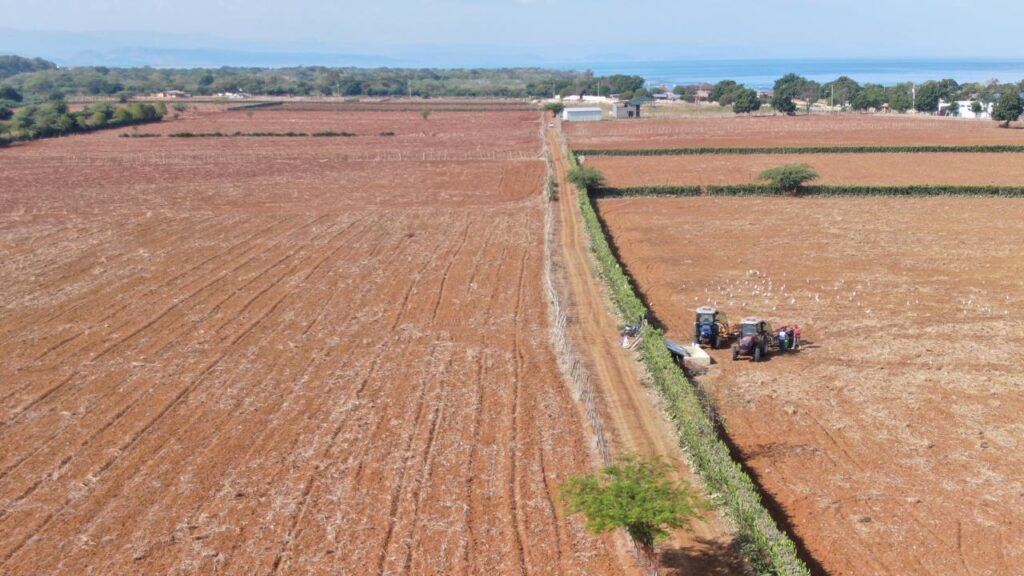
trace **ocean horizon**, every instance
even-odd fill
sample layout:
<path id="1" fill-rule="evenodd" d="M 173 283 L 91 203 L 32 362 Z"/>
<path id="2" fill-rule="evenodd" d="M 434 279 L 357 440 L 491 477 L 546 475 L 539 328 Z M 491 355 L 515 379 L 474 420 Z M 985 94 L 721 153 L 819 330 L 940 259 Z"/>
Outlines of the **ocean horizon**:
<path id="1" fill-rule="evenodd" d="M 721 80 L 734 80 L 754 89 L 770 89 L 777 78 L 792 72 L 822 83 L 830 81 L 840 76 L 848 76 L 862 84 L 869 83 L 892 85 L 902 82 L 920 83 L 925 81 L 951 78 L 960 83 L 973 82 L 986 82 L 994 78 L 1004 82 L 1018 82 L 1024 79 L 1024 60 L 968 59 L 900 59 L 864 58 L 789 59 L 770 59 L 674 60 L 670 61 L 596 62 L 568 65 L 574 69 L 590 69 L 597 75 L 626 74 L 643 76 L 650 86 L 695 84 L 703 82 L 714 83 Z"/>

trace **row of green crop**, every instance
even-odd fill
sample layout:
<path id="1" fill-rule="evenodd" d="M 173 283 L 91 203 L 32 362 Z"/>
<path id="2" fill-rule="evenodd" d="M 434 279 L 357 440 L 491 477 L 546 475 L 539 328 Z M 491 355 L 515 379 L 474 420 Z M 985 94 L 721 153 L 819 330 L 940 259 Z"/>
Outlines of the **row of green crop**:
<path id="1" fill-rule="evenodd" d="M 644 328 L 641 355 L 653 381 L 665 402 L 666 409 L 673 420 L 680 439 L 709 490 L 713 492 L 737 526 L 741 543 L 741 551 L 755 570 L 762 574 L 805 576 L 810 573 L 789 536 L 780 530 L 762 503 L 757 487 L 739 464 L 732 459 L 728 446 L 720 438 L 695 389 L 675 362 L 666 347 L 660 330 L 648 326 Z M 629 279 L 614 255 L 587 190 L 579 190 L 579 203 L 585 225 L 604 280 L 621 315 L 631 321 L 646 313 L 646 307 L 637 295 Z M 576 165 L 575 156 L 569 151 L 570 164 Z"/>
<path id="2" fill-rule="evenodd" d="M 264 108 L 270 108 L 279 106 L 283 103 L 279 101 L 267 101 L 263 102 L 258 102 L 250 103 L 234 106 L 229 106 L 226 110 L 233 111 L 237 111 L 252 110 Z"/>
<path id="3" fill-rule="evenodd" d="M 877 153 L 1024 153 L 1024 145 L 917 145 L 901 146 L 827 146 L 805 147 L 699 147 L 648 149 L 585 149 L 575 150 L 576 155 L 587 156 L 671 156 L 710 155 L 799 154 L 833 154 L 852 153 L 856 154 Z"/>
<path id="4" fill-rule="evenodd" d="M 207 132 L 203 133 L 183 132 L 177 132 L 169 134 L 168 137 L 183 138 L 212 137 L 354 137 L 358 134 L 347 132 L 325 131 L 311 133 L 299 132 L 243 132 L 237 131 L 232 133 L 220 132 Z M 382 132 L 378 135 L 385 136 L 395 136 L 394 132 Z"/>
<path id="5" fill-rule="evenodd" d="M 886 186 L 840 185 L 812 185 L 800 187 L 799 196 L 822 197 L 851 196 L 891 196 L 906 197 L 961 196 L 1024 197 L 1024 187 L 1016 186 L 970 185 L 892 185 Z M 594 191 L 594 196 L 607 198 L 611 197 L 666 196 L 689 197 L 702 195 L 715 196 L 784 196 L 789 194 L 780 188 L 765 184 L 750 184 L 748 185 L 718 185 L 705 187 L 690 185 L 646 186 L 617 188 L 607 187 Z"/>
<path id="6" fill-rule="evenodd" d="M 270 108 L 265 111 L 296 112 L 304 111 L 309 112 L 421 112 L 428 111 L 434 113 L 444 113 L 485 112 L 489 113 L 504 112 L 536 112 L 538 108 L 516 107 L 493 108 L 439 107 L 434 108 L 425 106 L 417 107 L 358 107 L 354 106 L 328 107 L 302 106 L 285 106 L 283 107 Z"/>

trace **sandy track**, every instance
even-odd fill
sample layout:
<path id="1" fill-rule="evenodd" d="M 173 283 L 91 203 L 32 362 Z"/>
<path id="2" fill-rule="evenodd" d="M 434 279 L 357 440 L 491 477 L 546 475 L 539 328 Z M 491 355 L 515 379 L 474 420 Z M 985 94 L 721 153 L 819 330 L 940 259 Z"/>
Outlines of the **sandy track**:
<path id="1" fill-rule="evenodd" d="M 832 574 L 1015 574 L 1024 571 L 1021 505 L 1021 399 L 1016 356 L 1024 342 L 1022 307 L 1019 199 L 892 199 L 643 198 L 603 200 L 598 204 L 626 264 L 669 333 L 685 339 L 692 328 L 694 307 L 710 302 L 724 308 L 732 321 L 756 313 L 778 322 L 800 322 L 810 343 L 802 352 L 758 364 L 731 361 L 727 350 L 711 352 L 717 362 L 701 380 L 714 397 L 731 436 L 767 491 L 781 504 L 810 553 Z"/>
<path id="2" fill-rule="evenodd" d="M 975 153 L 938 153 L 934 154 L 812 154 L 790 155 L 720 155 L 641 157 L 618 157 L 592 156 L 585 161 L 600 170 L 606 177 L 610 186 L 619 187 L 661 185 L 719 185 L 756 183 L 759 174 L 767 169 L 788 164 L 807 163 L 821 175 L 813 184 L 830 185 L 912 185 L 923 184 L 946 185 L 995 185 L 1018 186 L 1024 184 L 1024 155 L 1012 153 L 1005 154 Z"/>
<path id="3" fill-rule="evenodd" d="M 575 190 L 565 179 L 567 164 L 555 129 L 547 129 L 548 144 L 554 158 L 560 193 L 557 209 L 557 236 L 561 249 L 557 259 L 561 270 L 560 279 L 568 293 L 569 333 L 582 353 L 600 399 L 605 423 L 612 435 L 613 444 L 617 450 L 659 455 L 675 465 L 681 478 L 693 483 L 696 479 L 677 443 L 675 433 L 657 408 L 657 395 L 643 384 L 642 369 L 632 355 L 620 347 L 615 317 L 607 296 L 591 269 L 592 258 L 581 223 Z M 709 513 L 703 520 L 694 524 L 692 533 L 678 533 L 660 549 L 663 571 L 678 574 L 734 574 L 743 571 L 734 546 L 734 536 L 722 518 Z"/>
<path id="4" fill-rule="evenodd" d="M 785 116 L 622 120 L 590 123 L 573 123 L 566 129 L 572 148 L 623 148 L 627 149 L 650 148 L 707 147 L 915 145 L 1024 144 L 1024 131 L 1018 128 L 1002 129 L 993 121 L 960 120 L 925 116 L 891 115 Z"/>
<path id="5" fill-rule="evenodd" d="M 538 199 L 544 164 L 536 160 L 452 163 L 421 161 L 321 163 L 308 143 L 282 144 L 277 164 L 255 165 L 227 143 L 221 155 L 176 156 L 162 166 L 151 157 L 179 144 L 141 142 L 138 163 L 125 167 L 122 153 L 133 145 L 98 134 L 30 144 L 5 151 L 0 178 L 13 184 L 0 193 L 0 272 L 0 354 L 0 573 L 75 573 L 618 574 L 632 571 L 609 538 L 596 538 L 562 515 L 554 491 L 563 476 L 589 467 L 588 443 L 578 408 L 564 385 L 548 345 L 546 308 L 541 295 L 543 211 Z M 46 167 L 59 160 L 68 166 L 58 177 Z"/>

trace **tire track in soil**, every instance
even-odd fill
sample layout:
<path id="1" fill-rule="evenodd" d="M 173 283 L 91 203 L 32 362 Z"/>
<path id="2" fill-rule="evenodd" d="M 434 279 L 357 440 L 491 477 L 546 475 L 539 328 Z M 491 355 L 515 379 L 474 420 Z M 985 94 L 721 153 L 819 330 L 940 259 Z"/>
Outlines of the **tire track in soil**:
<path id="1" fill-rule="evenodd" d="M 475 382 L 476 400 L 473 409 L 473 421 L 468 463 L 467 468 L 468 472 L 464 485 L 465 502 L 463 523 L 466 527 L 465 545 L 461 555 L 463 562 L 463 569 L 462 574 L 470 574 L 472 565 L 472 550 L 476 548 L 475 534 L 472 510 L 472 499 L 477 448 L 480 444 L 479 436 L 482 424 L 484 387 L 483 383 L 484 365 L 484 354 L 479 354 L 477 358 L 477 370 Z M 486 336 L 480 340 L 483 349 L 487 348 Z"/>
<path id="2" fill-rule="evenodd" d="M 214 426 L 215 430 L 214 437 L 202 443 L 207 447 L 198 454 L 210 452 L 223 445 L 220 438 L 224 430 L 223 423 Z M 337 254 L 338 251 L 346 246 L 343 241 L 317 263 L 302 279 L 299 284 L 303 284 L 322 266 L 323 262 Z M 203 422 L 208 425 L 213 419 L 196 412 L 186 429 L 190 430 L 194 429 L 196 422 Z M 266 381 L 274 381 L 278 366 L 282 366 L 282 357 L 276 357 L 268 372 L 270 377 L 262 380 Z M 228 415 L 233 413 L 246 398 L 238 397 L 235 403 L 235 408 L 227 411 Z M 130 481 L 143 472 L 143 468 L 137 468 L 134 472 L 124 483 Z M 303 372 L 307 371 L 315 359 L 320 358 L 318 354 L 311 358 Z M 160 461 L 167 460 L 159 457 L 161 453 L 157 452 L 151 460 Z M 293 296 L 296 292 L 292 291 L 285 294 L 282 299 Z M 330 241 L 334 242 L 345 231 L 343 230 Z M 273 413 L 276 414 L 284 407 L 278 403 L 278 409 Z M 115 495 L 110 501 L 115 501 L 119 495 Z M 228 420 L 231 416 L 224 416 L 222 420 Z M 103 512 L 102 507 L 94 516 Z M 201 461 L 205 461 L 205 458 L 197 458 Z M 260 429 L 266 432 L 266 427 Z M 88 526 L 89 522 L 84 523 Z"/>
<path id="3" fill-rule="evenodd" d="M 449 275 L 467 241 L 470 228 L 473 222 L 471 218 L 467 215 L 464 229 L 458 246 L 455 251 L 454 255 L 450 258 L 442 277 L 441 283 L 433 307 L 429 324 L 433 325 L 436 319 L 439 307 L 442 303 Z"/>
<path id="4" fill-rule="evenodd" d="M 58 468 L 63 468 L 71 461 L 72 455 L 90 444 L 92 440 L 114 425 L 148 394 L 144 394 L 139 396 L 130 404 L 118 412 L 114 418 L 102 426 L 75 450 L 58 464 Z M 29 486 L 28 490 L 16 497 L 12 505 L 16 505 L 22 501 L 38 488 L 45 477 L 55 477 L 59 472 L 53 472 L 39 478 Z M 158 414 L 157 418 L 146 424 L 143 428 L 144 433 L 175 404 L 182 399 L 189 390 L 187 386 L 165 409 Z M 98 471 L 91 473 L 90 477 L 99 477 L 114 461 L 109 459 Z M 114 459 L 123 454 L 126 446 L 116 449 Z M 6 516 L 8 508 L 0 511 L 0 521 Z M 226 355 L 225 351 L 220 356 L 220 360 Z M 133 439 L 128 446 L 134 443 Z M 193 382 L 190 386 L 197 384 Z"/>
<path id="5" fill-rule="evenodd" d="M 264 252 L 259 252 L 226 271 L 214 270 L 213 273 L 220 272 L 220 275 L 184 297 L 173 299 L 175 306 L 179 306 L 189 301 L 202 291 L 211 288 L 223 279 L 231 276 L 240 269 L 264 254 L 276 247 L 276 243 L 268 247 L 257 243 L 252 243 L 239 257 L 262 248 Z M 107 316 L 97 321 L 82 320 L 87 323 L 95 325 L 107 322 L 122 312 L 128 312 L 126 318 L 133 318 L 142 314 L 138 310 L 143 310 L 147 307 L 168 300 L 166 296 L 162 298 L 155 298 L 150 302 L 139 303 L 139 298 L 122 298 L 128 301 L 118 309 L 108 312 Z M 110 328 L 107 332 L 114 333 L 131 324 L 131 320 L 127 320 L 115 327 Z M 159 284 L 142 296 L 142 298 L 155 293 L 162 288 L 167 288 L 166 284 Z M 77 349 L 68 351 L 67 356 L 73 353 L 81 354 L 87 345 Z M 288 235 L 296 232 L 303 227 L 291 229 L 282 239 Z M 99 302 L 104 302 L 102 294 L 97 297 Z M 219 256 L 229 256 L 231 251 L 227 251 Z M 250 242 L 239 242 L 235 246 L 241 246 Z M 204 281 L 206 277 L 201 277 L 192 281 Z M 275 226 L 285 222 L 276 222 L 271 228 Z M 97 306 L 97 310 L 102 310 L 104 306 Z"/>
<path id="6" fill-rule="evenodd" d="M 171 402 L 158 412 L 156 416 L 144 425 L 142 429 L 134 434 L 121 446 L 115 449 L 115 455 L 102 464 L 97 471 L 89 476 L 99 476 L 122 454 L 136 442 L 161 418 L 175 405 L 203 378 L 224 358 L 226 353 L 222 353 L 201 372 L 199 376 L 173 398 Z M 32 528 L 26 536 L 0 558 L 0 569 L 37 534 L 45 529 L 60 511 L 69 504 L 73 497 L 67 497 L 62 505 L 44 515 L 43 519 Z M 27 492 L 21 495 L 0 512 L 0 520 L 4 519 L 11 507 L 15 507 L 40 485 L 44 478 L 40 478 Z"/>
<path id="7" fill-rule="evenodd" d="M 93 439 L 101 434 L 114 425 L 124 416 L 128 413 L 140 402 L 145 398 L 147 398 L 157 384 L 155 384 L 143 393 L 135 397 L 131 402 L 116 413 L 113 418 L 101 426 L 82 443 L 79 446 L 74 452 L 76 452 L 82 448 L 90 444 Z M 61 468 L 70 461 L 70 457 L 64 457 L 58 467 Z M 111 389 L 105 398 L 112 396 L 117 393 L 117 389 Z M 49 442 L 36 451 L 36 453 L 48 446 Z M 53 476 L 58 472 L 50 472 L 47 476 Z M 41 481 L 34 484 L 37 488 Z M 0 520 L 4 514 L 0 511 Z M 0 433 L 1 439 L 4 433 Z M 5 474 L 11 472 L 8 469 Z M 17 500 L 23 499 L 24 495 Z M 2 479 L 3 475 L 0 475 L 0 479 Z M 152 322 L 148 324 L 152 325 Z"/>
<path id="8" fill-rule="evenodd" d="M 198 414 L 193 417 L 193 422 L 200 419 L 200 414 L 199 416 Z M 192 425 L 188 425 L 190 426 L 186 429 L 191 429 Z M 314 258 L 310 257 L 309 260 L 311 260 Z"/>
<path id="9" fill-rule="evenodd" d="M 279 570 L 286 555 L 288 548 L 295 540 L 297 527 L 300 520 L 308 506 L 316 477 L 321 471 L 319 464 L 308 477 L 303 489 L 301 497 L 301 503 L 289 523 L 289 528 L 279 547 L 269 571 L 270 574 L 276 574 Z M 377 348 L 377 353 L 368 372 L 354 391 L 353 398 L 358 400 L 380 366 L 381 362 L 385 355 L 391 348 L 388 342 L 384 342 Z M 330 436 L 330 441 L 326 443 L 324 452 L 320 459 L 323 460 L 326 456 L 329 449 L 333 446 L 344 427 L 344 420 L 337 424 Z M 332 460 L 331 465 L 338 461 Z"/>
<path id="10" fill-rule="evenodd" d="M 283 425 L 275 416 L 284 410 L 283 402 L 274 414 L 267 418 L 268 422 L 277 422 L 271 426 L 264 427 L 256 440 L 250 444 L 247 453 L 236 461 L 240 462 L 252 462 L 258 455 L 257 449 L 264 449 L 264 439 L 272 438 Z M 322 412 L 327 411 L 329 405 L 317 401 L 317 394 L 307 394 L 306 405 L 298 412 L 306 414 L 306 422 L 317 422 Z M 296 384 L 296 388 L 311 379 L 309 373 L 323 364 L 327 357 L 326 351 L 330 348 L 341 344 L 331 344 L 329 340 L 314 357 L 316 363 L 311 363 Z M 343 280 L 350 284 L 355 280 L 351 275 L 337 280 L 329 292 L 333 295 L 341 289 Z M 280 476 L 285 472 L 279 467 L 265 483 L 269 486 L 278 485 Z M 236 540 L 222 566 L 225 570 L 230 566 L 239 544 Z M 303 332 L 303 336 L 309 334 L 313 325 L 319 322 L 326 310 L 321 309 Z M 293 453 L 297 444 L 304 436 L 296 431 L 288 449 L 283 453 Z M 372 252 L 376 252 L 377 248 L 387 240 L 388 234 L 385 233 L 373 243 Z M 256 509 L 252 509 L 247 519 L 241 523 L 243 527 L 255 522 Z M 351 318 L 354 309 L 358 308 L 354 300 L 348 300 L 348 318 Z M 203 505 L 210 507 L 211 503 L 203 503 L 192 515 L 206 515 L 208 512 L 201 512 Z M 237 474 L 235 465 L 225 473 L 233 479 Z M 387 266 L 398 252 L 394 251 L 382 268 Z M 351 406 L 351 398 L 344 401 L 343 406 Z M 362 293 L 364 297 L 374 291 L 367 290 Z M 382 344 L 378 351 L 378 357 L 383 349 Z M 356 238 L 364 238 L 364 235 L 357 234 Z M 346 318 L 341 324 L 348 323 Z"/>
<path id="11" fill-rule="evenodd" d="M 450 345 L 445 344 L 435 347 L 447 353 L 446 364 L 438 375 L 432 370 L 425 380 L 424 392 L 417 400 L 417 416 L 408 442 L 400 476 L 391 497 L 388 526 L 378 563 L 378 574 L 384 575 L 384 565 L 390 556 L 389 551 L 397 524 L 396 520 L 402 493 L 405 489 L 405 476 L 414 463 L 412 461 L 414 454 L 412 448 L 421 425 L 420 419 L 426 405 L 424 399 L 428 383 L 436 383 L 442 399 L 446 396 L 445 378 L 450 371 L 454 360 Z M 444 401 L 436 401 L 430 414 L 425 447 L 424 462 L 420 468 L 421 473 L 418 479 L 416 493 L 411 496 L 415 503 L 409 534 L 413 535 L 415 530 L 423 484 L 429 482 L 430 465 L 433 459 L 433 451 L 439 420 L 438 414 Z M 400 569 L 401 574 L 406 574 L 411 557 L 411 546 L 408 540 Z M 432 358 L 431 365 L 437 362 Z"/>
<path id="12" fill-rule="evenodd" d="M 527 250 L 524 250 L 520 259 L 515 308 L 513 323 L 513 384 L 511 426 L 511 442 L 509 451 L 510 489 L 509 497 L 510 501 L 510 515 L 513 525 L 514 542 L 518 555 L 520 574 L 525 575 L 530 571 L 524 547 L 523 524 L 519 503 L 521 498 L 517 470 L 518 454 L 519 448 L 518 443 L 520 423 L 520 400 L 522 381 L 522 370 L 523 358 L 521 348 L 521 333 L 520 320 L 522 308 L 522 298 L 525 280 Z"/>
<path id="13" fill-rule="evenodd" d="M 176 274 L 169 279 L 157 281 L 147 292 L 136 297 L 126 298 L 123 287 L 128 281 L 111 290 L 103 291 L 74 307 L 51 319 L 47 319 L 46 322 L 54 321 L 61 316 L 65 316 L 81 307 L 103 309 L 97 305 L 111 300 L 111 293 L 118 294 L 120 299 L 126 302 L 120 307 L 111 311 L 104 317 L 94 321 L 84 321 L 90 325 L 102 325 L 124 311 L 132 312 L 131 305 L 150 305 L 154 302 L 139 303 L 144 299 L 182 278 L 186 278 L 194 271 L 215 260 L 227 257 L 238 247 L 248 244 L 256 237 L 264 233 L 268 232 L 279 223 L 275 223 L 246 237 L 225 249 Z M 48 348 L 35 359 L 40 362 L 48 355 L 71 341 L 88 333 L 88 331 L 81 331 L 66 340 Z M 257 245 L 253 244 L 248 250 L 255 249 Z"/>
<path id="14" fill-rule="evenodd" d="M 415 275 L 405 290 L 405 301 L 408 302 L 408 295 L 414 290 L 415 286 L 420 280 L 423 270 L 430 266 L 437 258 L 440 251 L 436 249 L 430 252 L 431 256 L 421 270 L 420 274 Z M 359 463 L 355 475 L 355 482 L 358 486 L 363 470 L 364 458 L 360 457 L 358 459 Z M 380 429 L 380 426 L 384 421 L 378 417 L 378 423 L 371 435 L 371 438 L 376 436 Z M 406 241 L 413 236 L 407 234 L 403 234 L 400 239 L 399 246 L 403 246 Z M 389 258 L 389 262 L 397 258 L 400 251 L 396 249 L 391 251 Z M 366 449 L 373 442 L 367 441 L 360 449 L 360 453 L 364 453 Z M 361 395 L 364 388 L 369 380 L 364 380 L 359 389 L 357 394 Z M 289 545 L 296 538 L 288 538 Z M 281 561 L 274 559 L 279 567 L 281 566 Z M 284 552 L 281 553 L 283 558 Z"/>
<path id="15" fill-rule="evenodd" d="M 137 303 L 136 298 L 122 298 L 128 301 L 118 309 L 108 314 L 106 317 L 94 322 L 89 322 L 95 325 L 101 325 L 111 319 L 117 314 L 129 308 L 133 303 Z M 209 283 L 189 295 L 184 299 L 177 303 L 181 304 L 190 299 L 201 291 L 213 285 Z M 241 246 L 244 242 L 240 242 L 227 251 L 212 257 L 217 258 L 224 256 L 228 256 L 235 247 Z M 153 293 L 163 286 L 158 286 L 153 288 L 141 297 L 143 298 Z M 0 439 L 6 432 L 0 426 Z M 246 250 L 246 252 L 255 248 L 255 246 Z M 267 228 L 268 231 L 273 225 Z M 30 382 L 27 386 L 32 386 Z M 24 408 L 19 411 L 24 412 Z M 87 331 L 82 333 L 84 335 Z"/>

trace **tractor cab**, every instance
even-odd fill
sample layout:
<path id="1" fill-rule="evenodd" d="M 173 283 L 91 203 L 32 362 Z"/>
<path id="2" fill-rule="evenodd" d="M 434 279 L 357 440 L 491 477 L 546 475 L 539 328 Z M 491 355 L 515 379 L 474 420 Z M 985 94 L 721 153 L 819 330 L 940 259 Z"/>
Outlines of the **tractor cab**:
<path id="1" fill-rule="evenodd" d="M 728 322 L 725 313 L 712 306 L 700 306 L 696 311 L 694 329 L 694 342 L 698 344 L 705 344 L 718 349 L 723 343 L 724 339 L 728 337 Z"/>
<path id="2" fill-rule="evenodd" d="M 770 323 L 758 317 L 747 317 L 741 322 L 737 341 L 732 350 L 732 357 L 735 361 L 741 356 L 749 356 L 756 362 L 767 357 L 772 336 Z"/>
<path id="3" fill-rule="evenodd" d="M 696 309 L 696 323 L 701 326 L 710 325 L 717 323 L 722 324 L 727 324 L 725 313 L 711 306 L 702 306 Z"/>
<path id="4" fill-rule="evenodd" d="M 740 336 L 745 336 L 771 333 L 771 326 L 769 322 L 756 317 L 743 318 L 741 325 Z"/>

